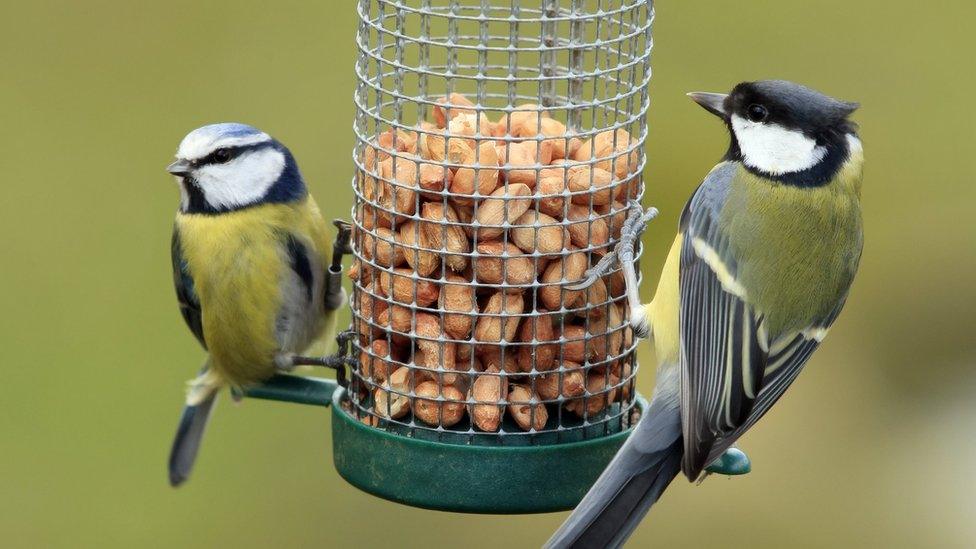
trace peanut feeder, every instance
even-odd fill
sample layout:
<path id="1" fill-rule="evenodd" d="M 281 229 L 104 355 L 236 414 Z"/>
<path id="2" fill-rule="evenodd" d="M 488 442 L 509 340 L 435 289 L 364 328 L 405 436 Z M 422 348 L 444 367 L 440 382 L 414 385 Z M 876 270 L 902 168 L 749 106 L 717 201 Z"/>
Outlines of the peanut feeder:
<path id="1" fill-rule="evenodd" d="M 624 440 L 645 403 L 633 388 L 637 366 L 620 273 L 616 271 L 579 292 L 565 288 L 614 248 L 629 200 L 642 198 L 653 8 L 646 0 L 603 2 L 544 0 L 522 8 L 519 1 L 453 0 L 448 2 L 361 0 L 357 75 L 352 224 L 352 365 L 349 385 L 331 395 L 335 464 L 341 475 L 365 491 L 410 505 L 457 511 L 503 513 L 540 512 L 573 508 Z M 251 391 L 251 395 L 296 400 L 296 379 Z M 304 390 L 314 393 L 326 385 L 317 382 Z"/>

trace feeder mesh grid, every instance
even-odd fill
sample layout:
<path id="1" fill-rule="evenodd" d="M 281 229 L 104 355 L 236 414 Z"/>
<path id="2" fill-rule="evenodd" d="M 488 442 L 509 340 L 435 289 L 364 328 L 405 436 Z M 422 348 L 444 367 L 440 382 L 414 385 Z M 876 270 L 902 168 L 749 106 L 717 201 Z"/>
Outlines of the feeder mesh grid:
<path id="1" fill-rule="evenodd" d="M 474 0 L 360 0 L 355 105 L 354 249 L 357 273 L 351 300 L 359 361 L 352 373 L 349 408 L 365 423 L 409 436 L 466 443 L 535 444 L 542 440 L 561 442 L 602 436 L 628 428 L 634 419 L 635 342 L 628 324 L 619 266 L 597 284 L 579 293 L 562 288 L 582 275 L 570 265 L 592 265 L 616 244 L 628 199 L 641 200 L 653 9 L 647 0 L 543 0 L 535 2 Z M 503 416 L 495 431 L 473 420 L 474 412 Z M 470 310 L 458 310 L 452 296 L 474 296 Z M 525 221 L 525 207 L 548 215 L 535 225 Z M 569 237 L 553 251 L 542 238 L 555 234 Z M 522 413 L 523 425 L 515 423 L 513 407 Z"/>

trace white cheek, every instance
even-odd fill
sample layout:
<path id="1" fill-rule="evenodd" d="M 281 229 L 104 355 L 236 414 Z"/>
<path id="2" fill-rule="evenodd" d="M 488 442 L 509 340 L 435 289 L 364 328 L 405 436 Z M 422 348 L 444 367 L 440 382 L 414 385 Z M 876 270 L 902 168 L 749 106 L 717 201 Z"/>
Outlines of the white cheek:
<path id="1" fill-rule="evenodd" d="M 285 167 L 285 159 L 283 154 L 273 149 L 263 149 L 237 158 L 226 164 L 209 165 L 199 169 L 194 175 L 199 183 L 207 203 L 214 208 L 231 208 L 251 204 L 262 199 L 270 188 L 278 179 Z"/>
<path id="2" fill-rule="evenodd" d="M 825 147 L 817 145 L 816 141 L 798 131 L 791 130 L 775 124 L 765 124 L 753 122 L 733 114 L 731 122 L 745 164 L 752 167 L 773 175 L 778 175 L 806 170 L 814 166 L 824 158 L 827 152 Z"/>

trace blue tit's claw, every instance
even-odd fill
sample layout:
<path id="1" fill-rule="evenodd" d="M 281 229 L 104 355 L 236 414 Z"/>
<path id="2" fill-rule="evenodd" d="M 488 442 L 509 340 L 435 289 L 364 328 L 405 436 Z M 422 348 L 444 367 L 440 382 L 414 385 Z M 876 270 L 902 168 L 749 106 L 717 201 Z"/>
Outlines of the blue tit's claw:
<path id="1" fill-rule="evenodd" d="M 728 449 L 717 459 L 705 469 L 708 473 L 728 475 L 744 475 L 751 472 L 751 460 L 742 450 L 734 447 Z"/>
<path id="2" fill-rule="evenodd" d="M 340 219 L 334 219 L 333 224 L 338 230 L 334 246 L 334 250 L 344 255 L 353 254 L 352 243 L 352 225 L 347 221 Z"/>

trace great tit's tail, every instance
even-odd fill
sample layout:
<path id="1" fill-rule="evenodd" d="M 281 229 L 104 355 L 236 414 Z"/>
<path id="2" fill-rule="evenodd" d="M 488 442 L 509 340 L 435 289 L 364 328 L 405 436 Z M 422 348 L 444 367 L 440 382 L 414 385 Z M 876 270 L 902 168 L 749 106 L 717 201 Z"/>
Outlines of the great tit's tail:
<path id="1" fill-rule="evenodd" d="M 680 470 L 683 449 L 682 444 L 680 418 L 676 403 L 655 399 L 634 431 L 578 506 L 544 546 L 548 549 L 621 547 L 630 535 Z"/>
<path id="2" fill-rule="evenodd" d="M 170 485 L 177 488 L 189 477 L 209 418 L 219 390 L 223 384 L 219 378 L 209 367 L 209 360 L 197 378 L 190 382 L 185 404 L 180 418 L 176 434 L 169 457 L 168 468 Z"/>

